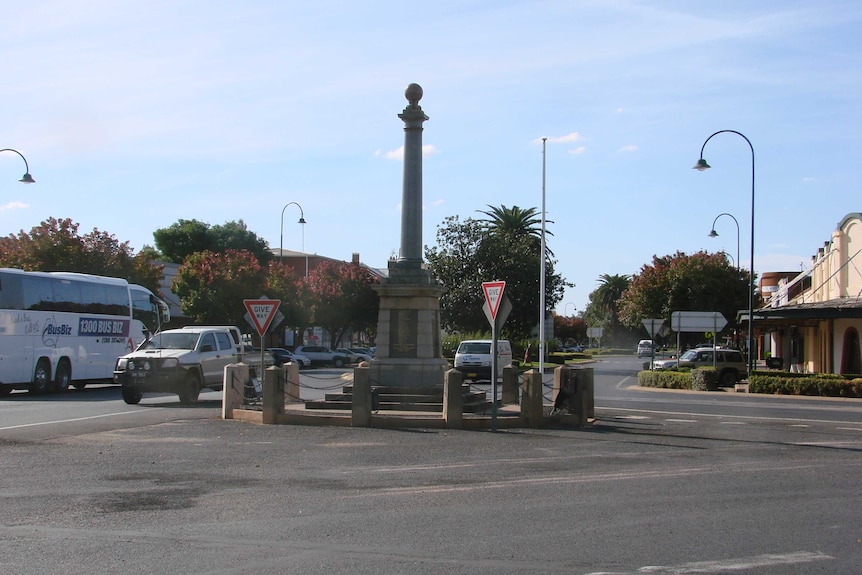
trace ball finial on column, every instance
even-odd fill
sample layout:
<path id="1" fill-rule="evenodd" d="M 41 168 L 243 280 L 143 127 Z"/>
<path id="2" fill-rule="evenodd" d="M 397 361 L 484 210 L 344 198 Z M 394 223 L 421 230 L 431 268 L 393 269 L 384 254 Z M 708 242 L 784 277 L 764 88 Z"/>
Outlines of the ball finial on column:
<path id="1" fill-rule="evenodd" d="M 423 95 L 423 91 L 420 85 L 414 83 L 410 83 L 407 87 L 405 91 L 405 96 L 408 101 L 410 105 L 417 105 L 421 99 Z"/>

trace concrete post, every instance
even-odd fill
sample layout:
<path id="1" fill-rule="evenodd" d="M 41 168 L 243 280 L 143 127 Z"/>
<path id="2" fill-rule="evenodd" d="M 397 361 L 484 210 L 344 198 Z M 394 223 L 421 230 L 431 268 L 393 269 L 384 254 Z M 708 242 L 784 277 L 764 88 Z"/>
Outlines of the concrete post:
<path id="1" fill-rule="evenodd" d="M 521 418 L 526 427 L 537 427 L 541 426 L 543 419 L 543 390 L 542 375 L 540 371 L 533 369 L 524 373 L 523 380 L 523 389 L 521 411 Z"/>
<path id="2" fill-rule="evenodd" d="M 352 418 L 351 425 L 355 427 L 366 427 L 370 426 L 372 409 L 372 400 L 370 380 L 370 367 L 361 366 L 354 368 L 354 377 L 352 397 Z"/>
<path id="3" fill-rule="evenodd" d="M 552 414 L 563 417 L 565 421 L 581 427 L 586 424 L 589 417 L 594 414 L 592 386 L 593 382 L 593 376 L 592 369 L 578 369 L 562 366 L 555 369 L 553 390 L 554 402 Z"/>
<path id="4" fill-rule="evenodd" d="M 265 369 L 262 387 L 262 424 L 272 424 L 277 423 L 278 416 L 284 414 L 284 370 L 278 367 L 273 366 Z"/>
<path id="5" fill-rule="evenodd" d="M 245 382 L 249 380 L 249 366 L 244 363 L 225 365 L 223 380 L 223 394 L 222 419 L 233 419 L 233 411 L 240 408 L 243 404 Z"/>
<path id="6" fill-rule="evenodd" d="M 586 415 L 587 419 L 595 419 L 594 398 L 594 368 L 583 368 L 579 370 L 583 373 L 584 390 L 586 406 Z"/>
<path id="7" fill-rule="evenodd" d="M 287 362 L 283 367 L 285 374 L 285 404 L 301 402 L 300 392 L 299 369 L 299 365 L 294 362 Z"/>
<path id="8" fill-rule="evenodd" d="M 501 399 L 502 405 L 519 405 L 518 380 L 519 371 L 516 367 L 510 365 L 503 368 L 502 379 L 502 395 Z"/>
<path id="9" fill-rule="evenodd" d="M 463 428 L 463 395 L 462 391 L 463 381 L 463 374 L 456 369 L 449 369 L 444 375 L 443 402 L 443 418 L 446 428 L 459 429 Z"/>

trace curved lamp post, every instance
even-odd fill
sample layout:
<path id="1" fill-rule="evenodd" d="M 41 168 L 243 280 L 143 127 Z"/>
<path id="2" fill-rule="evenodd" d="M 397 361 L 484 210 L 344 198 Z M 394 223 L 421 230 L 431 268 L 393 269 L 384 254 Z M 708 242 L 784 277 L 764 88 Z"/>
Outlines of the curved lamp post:
<path id="1" fill-rule="evenodd" d="M 735 262 L 741 262 L 739 256 L 740 244 L 740 231 L 739 224 L 737 220 L 732 214 L 728 213 L 720 213 L 714 220 L 711 231 L 707 236 L 714 238 L 719 236 L 715 229 L 715 225 L 718 219 L 723 216 L 727 216 L 731 218 L 735 222 L 737 230 L 737 254 Z M 735 263 L 736 267 L 740 263 Z"/>
<path id="2" fill-rule="evenodd" d="M 711 167 L 703 157 L 703 152 L 707 143 L 716 135 L 724 133 L 730 133 L 735 134 L 743 138 L 748 145 L 751 151 L 751 199 L 750 264 L 749 298 L 748 313 L 748 368 L 749 376 L 753 372 L 755 351 L 754 346 L 754 323 L 753 312 L 754 290 L 754 233 L 755 199 L 755 155 L 753 146 L 748 138 L 740 132 L 733 130 L 720 130 L 709 136 L 705 141 L 701 149 L 700 158 L 697 163 L 693 168 L 699 171 L 703 171 Z"/>
<path id="3" fill-rule="evenodd" d="M 279 262 L 281 262 L 283 258 L 283 229 L 284 213 L 287 207 L 291 205 L 297 206 L 300 210 L 301 216 L 297 223 L 302 224 L 302 252 L 305 253 L 304 240 L 304 226 L 307 222 L 304 218 L 304 212 L 301 206 L 296 202 L 290 202 L 285 204 L 282 210 L 281 215 Z M 306 260 L 306 268 L 305 275 L 308 276 L 308 258 L 306 254 L 305 258 Z"/>
<path id="4" fill-rule="evenodd" d="M 564 311 L 566 315 L 566 317 L 569 317 L 567 312 L 568 306 L 569 305 L 573 305 L 574 312 L 575 310 L 576 312 L 576 307 L 574 303 L 570 302 L 567 302 L 564 307 Z"/>
<path id="5" fill-rule="evenodd" d="M 21 157 L 25 164 L 25 173 L 19 181 L 26 184 L 36 183 L 29 172 L 29 166 L 27 161 L 25 157 L 21 153 L 14 149 L 7 148 L 5 149 L 0 149 L 0 152 L 13 152 Z"/>

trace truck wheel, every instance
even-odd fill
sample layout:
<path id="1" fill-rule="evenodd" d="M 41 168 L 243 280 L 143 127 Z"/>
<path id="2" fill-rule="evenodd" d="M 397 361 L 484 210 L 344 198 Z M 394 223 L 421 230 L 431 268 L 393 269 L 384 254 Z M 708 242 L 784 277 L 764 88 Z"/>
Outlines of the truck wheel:
<path id="1" fill-rule="evenodd" d="M 132 405 L 136 405 L 141 401 L 142 397 L 142 392 L 139 388 L 129 385 L 122 385 L 122 396 L 125 403 Z"/>
<path id="2" fill-rule="evenodd" d="M 29 392 L 32 394 L 44 394 L 49 390 L 50 384 L 50 363 L 44 358 L 39 360 L 35 368 L 33 380 L 29 387 Z"/>
<path id="3" fill-rule="evenodd" d="M 720 374 L 720 385 L 723 387 L 729 387 L 734 386 L 737 382 L 737 375 L 735 371 L 731 370 L 726 370 Z"/>
<path id="4" fill-rule="evenodd" d="M 190 404 L 195 403 L 198 399 L 200 391 L 200 383 L 197 375 L 193 373 L 189 373 L 186 378 L 178 394 L 180 402 L 184 404 Z"/>
<path id="5" fill-rule="evenodd" d="M 64 393 L 67 391 L 71 381 L 71 367 L 68 361 L 64 359 L 60 361 L 57 368 L 55 380 L 53 386 L 53 391 L 57 393 Z"/>

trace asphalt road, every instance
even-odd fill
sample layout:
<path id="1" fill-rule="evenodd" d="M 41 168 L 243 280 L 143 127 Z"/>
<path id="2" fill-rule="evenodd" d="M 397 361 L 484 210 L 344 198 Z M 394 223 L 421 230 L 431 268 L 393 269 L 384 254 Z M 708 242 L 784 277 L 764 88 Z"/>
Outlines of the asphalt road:
<path id="1" fill-rule="evenodd" d="M 862 517 L 858 482 L 862 467 L 862 402 L 763 398 L 798 411 L 765 408 L 763 417 L 744 413 L 753 396 L 714 393 L 687 394 L 632 390 L 622 367 L 610 360 L 596 365 L 596 424 L 590 428 L 480 432 L 257 425 L 217 419 L 219 402 L 208 397 L 196 407 L 182 407 L 170 396 L 154 397 L 138 406 L 110 405 L 120 396 L 116 388 L 86 390 L 108 408 L 130 412 L 71 422 L 15 428 L 1 423 L 0 574 L 178 573 L 259 574 L 521 574 L 525 573 L 618 574 L 747 573 L 759 574 L 862 573 Z M 0 418 L 17 409 L 43 409 L 49 402 L 14 398 L 0 402 Z"/>

